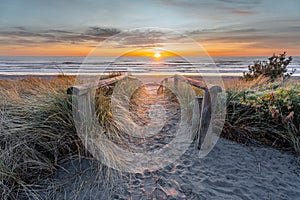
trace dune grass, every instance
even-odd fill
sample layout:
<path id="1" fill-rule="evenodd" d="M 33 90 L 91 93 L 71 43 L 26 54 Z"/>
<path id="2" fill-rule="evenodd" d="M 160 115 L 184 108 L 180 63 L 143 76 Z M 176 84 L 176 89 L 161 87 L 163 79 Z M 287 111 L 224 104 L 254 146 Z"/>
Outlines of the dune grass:
<path id="1" fill-rule="evenodd" d="M 28 78 L 16 81 L 0 80 L 0 145 L 1 149 L 0 156 L 0 199 L 32 198 L 37 199 L 42 199 L 36 189 L 39 181 L 54 173 L 59 166 L 59 161 L 70 158 L 91 156 L 86 150 L 76 131 L 73 119 L 72 104 L 72 97 L 66 94 L 66 89 L 75 83 L 75 78 L 61 75 L 57 77 L 48 79 L 36 78 Z M 96 90 L 96 101 L 101 107 L 97 106 L 96 108 L 100 124 L 104 129 L 106 134 L 110 133 L 110 138 L 119 138 L 118 131 L 112 122 L 110 99 L 114 85 Z M 112 77 L 120 74 L 111 74 L 106 77 Z M 110 171 L 106 170 L 108 179 Z"/>
<path id="2" fill-rule="evenodd" d="M 47 80 L 38 78 L 28 78 L 24 80 L 14 81 L 0 81 L 0 143 L 1 147 L 0 160 L 0 195 L 1 199 L 11 199 L 18 198 L 21 193 L 33 197 L 38 198 L 38 194 L 34 192 L 35 183 L 40 177 L 44 177 L 53 173 L 57 167 L 58 161 L 62 158 L 82 152 L 83 147 L 76 134 L 72 118 L 71 105 L 71 99 L 66 93 L 66 88 L 73 83 L 73 78 L 64 76 L 59 77 Z"/>
<path id="3" fill-rule="evenodd" d="M 59 76 L 51 79 L 32 78 L 16 81 L 10 81 L 0 80 L 0 195 L 0 199 L 14 199 L 26 196 L 36 199 L 41 199 L 36 189 L 39 181 L 54 173 L 59 166 L 59 160 L 75 157 L 89 156 L 76 132 L 72 114 L 72 97 L 66 94 L 66 89 L 74 83 L 74 77 Z M 242 143 L 265 144 L 300 154 L 300 131 L 299 127 L 300 97 L 300 86 L 298 82 L 290 82 L 283 87 L 281 82 L 267 83 L 265 79 L 261 77 L 255 81 L 247 82 L 237 80 L 225 82 L 227 89 L 227 112 L 225 125 L 223 129 L 222 136 Z M 113 115 L 111 98 L 116 85 L 112 85 L 96 91 L 96 111 L 100 124 L 108 137 L 112 140 L 122 143 L 125 133 L 129 131 L 127 125 L 132 121 L 128 110 L 124 109 L 118 102 L 122 104 L 130 102 L 130 96 L 121 94 L 131 94 L 140 83 L 132 81 L 132 87 L 118 87 L 124 89 L 115 93 L 114 101 L 122 111 L 119 116 Z M 191 96 L 186 102 L 182 102 L 187 110 L 192 110 L 192 95 L 202 95 L 201 91 L 195 91 L 195 94 L 182 93 L 183 96 Z M 118 162 L 117 157 L 112 157 L 112 162 Z M 114 117 L 118 117 L 117 124 Z M 185 88 L 184 84 L 179 87 Z M 107 175 L 111 172 L 107 170 Z"/>
<path id="4" fill-rule="evenodd" d="M 239 142 L 246 143 L 264 144 L 285 150 L 292 151 L 299 155 L 300 153 L 300 131 L 299 127 L 300 101 L 300 84 L 296 81 L 291 81 L 283 85 L 281 81 L 273 82 L 275 83 L 268 82 L 267 78 L 260 77 L 253 81 L 235 81 L 232 83 L 227 83 L 227 109 L 226 122 L 223 131 L 223 136 L 230 139 L 233 139 Z"/>

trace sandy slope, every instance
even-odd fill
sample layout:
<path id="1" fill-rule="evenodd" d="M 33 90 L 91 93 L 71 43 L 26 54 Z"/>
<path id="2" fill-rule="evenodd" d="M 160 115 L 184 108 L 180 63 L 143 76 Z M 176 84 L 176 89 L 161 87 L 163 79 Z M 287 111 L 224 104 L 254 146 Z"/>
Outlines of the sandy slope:
<path id="1" fill-rule="evenodd" d="M 58 170 L 55 176 L 45 184 L 44 189 L 48 190 L 46 195 L 48 199 L 128 199 L 235 199 L 300 199 L 300 165 L 295 156 L 269 148 L 263 147 L 251 147 L 243 146 L 234 142 L 223 139 L 219 139 L 217 144 L 207 157 L 199 159 L 192 148 L 182 156 L 179 160 L 163 169 L 153 172 L 146 171 L 142 174 L 128 174 L 124 173 L 120 175 L 114 171 L 114 186 L 109 190 L 99 172 L 99 170 L 97 162 L 85 159 L 79 160 L 75 160 L 62 163 L 63 169 Z M 55 184 L 56 191 L 52 188 Z"/>
<path id="2" fill-rule="evenodd" d="M 300 199 L 300 162 L 298 162 L 298 158 L 293 155 L 267 147 L 250 147 L 242 145 L 220 138 L 213 150 L 205 157 L 201 159 L 199 158 L 196 150 L 192 146 L 178 159 L 173 163 L 161 169 L 152 172 L 146 169 L 143 173 L 133 173 L 119 172 L 112 170 L 110 171 L 111 179 L 100 170 L 101 164 L 94 160 L 82 159 L 81 160 L 75 159 L 66 161 L 61 163 L 61 167 L 54 176 L 45 181 L 42 185 L 41 193 L 44 199 L 250 199 Z M 179 120 L 174 111 L 175 105 L 168 105 L 170 102 L 163 96 L 157 94 L 151 90 L 141 90 L 136 96 L 136 102 L 143 102 L 143 104 L 137 103 L 131 114 L 136 115 L 135 120 L 139 121 L 147 118 L 144 114 L 150 106 L 159 102 L 166 107 L 166 111 L 170 119 L 156 136 L 148 138 L 135 149 L 139 151 L 143 150 L 150 151 L 154 148 L 161 148 L 173 138 L 172 133 L 176 133 L 176 120 Z"/>

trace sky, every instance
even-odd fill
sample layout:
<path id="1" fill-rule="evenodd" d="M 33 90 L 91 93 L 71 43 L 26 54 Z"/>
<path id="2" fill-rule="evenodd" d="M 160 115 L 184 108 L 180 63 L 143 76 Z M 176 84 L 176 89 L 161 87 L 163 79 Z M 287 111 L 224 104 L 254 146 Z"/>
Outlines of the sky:
<path id="1" fill-rule="evenodd" d="M 174 30 L 202 45 L 203 49 L 211 56 L 250 56 L 279 54 L 286 51 L 288 55 L 296 56 L 300 54 L 300 0 L 294 0 L 194 0 L 113 0 L 109 1 L 99 0 L 16 0 L 8 1 L 0 0 L 0 55 L 67 56 L 86 56 L 98 45 L 103 45 L 115 35 L 135 35 L 128 40 L 117 37 L 119 41 L 113 40 L 117 45 L 110 47 L 100 53 L 104 56 L 117 54 L 131 48 L 154 48 L 162 47 L 167 48 L 169 44 L 174 43 L 174 38 L 165 37 L 164 30 Z M 192 55 L 197 54 L 192 47 L 181 45 L 185 53 Z M 149 33 L 141 32 L 134 30 L 142 28 L 147 30 L 163 28 L 163 30 Z"/>

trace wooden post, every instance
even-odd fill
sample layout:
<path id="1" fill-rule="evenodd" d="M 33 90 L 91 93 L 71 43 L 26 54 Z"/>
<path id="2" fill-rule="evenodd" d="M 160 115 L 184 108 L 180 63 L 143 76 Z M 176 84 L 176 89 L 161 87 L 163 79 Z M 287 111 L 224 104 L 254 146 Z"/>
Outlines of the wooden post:
<path id="1" fill-rule="evenodd" d="M 69 87 L 67 90 L 67 94 L 68 94 L 72 95 L 72 99 L 73 113 L 76 118 L 76 120 L 78 120 L 82 123 L 91 123 L 95 116 L 95 104 L 94 106 L 95 99 L 91 99 L 95 97 L 94 89 L 103 87 L 119 81 L 125 78 L 129 78 L 125 75 L 121 75 L 114 77 L 98 81 L 97 83 L 88 83 L 80 85 Z"/>
<path id="2" fill-rule="evenodd" d="M 94 105 L 92 101 L 91 100 L 91 92 L 89 92 L 87 93 L 80 95 L 73 95 L 73 100 L 72 104 L 73 108 L 72 108 L 74 116 L 76 116 L 76 120 L 78 120 L 82 122 L 87 122 L 93 120 L 88 118 L 93 117 L 94 111 Z"/>
<path id="3" fill-rule="evenodd" d="M 204 139 L 208 130 L 209 124 L 210 124 L 211 116 L 211 108 L 210 95 L 208 91 L 206 90 L 204 94 L 204 98 L 201 118 L 200 125 L 198 132 L 198 146 L 197 144 L 198 149 L 200 149 L 204 141 Z"/>
<path id="4" fill-rule="evenodd" d="M 176 74 L 174 77 L 174 90 L 177 91 L 178 89 L 178 78 Z"/>
<path id="5" fill-rule="evenodd" d="M 196 96 L 195 98 L 193 111 L 192 124 L 192 128 L 193 138 L 195 138 L 195 136 L 199 137 L 199 134 L 196 133 L 199 133 L 200 124 L 202 108 L 203 101 L 203 97 L 202 96 L 200 97 L 201 96 Z"/>
<path id="6" fill-rule="evenodd" d="M 216 86 L 209 89 L 210 90 L 205 90 L 204 97 L 203 107 L 202 112 L 200 126 L 198 134 L 198 149 L 201 149 L 202 145 L 204 149 L 208 149 L 210 147 L 212 138 L 212 127 L 209 127 L 210 123 L 211 125 L 211 120 L 213 120 L 213 116 L 215 109 L 215 103 L 217 99 L 217 94 L 222 91 L 220 87 Z M 203 145 L 205 141 L 205 145 L 204 147 Z"/>
<path id="7" fill-rule="evenodd" d="M 196 97 L 195 100 L 192 123 L 192 131 L 197 133 L 198 137 L 197 145 L 200 150 L 202 145 L 204 148 L 208 148 L 211 144 L 211 140 L 213 127 L 213 123 L 210 123 L 213 119 L 215 111 L 215 102 L 216 102 L 218 93 L 222 92 L 221 87 L 215 85 L 207 84 L 203 82 L 184 77 L 183 76 L 175 75 L 174 78 L 174 88 L 175 92 L 178 91 L 178 82 L 179 80 L 204 90 L 204 97 Z M 96 84 L 85 84 L 68 88 L 67 93 L 73 95 L 73 113 L 77 120 L 78 120 L 82 123 L 88 123 L 92 122 L 96 118 L 94 110 L 94 100 L 93 89 L 102 87 L 116 82 L 125 78 L 126 78 L 125 74 L 120 76 L 114 77 L 109 79 L 101 80 Z M 168 82 L 168 77 L 161 82 L 161 86 L 159 87 L 157 93 L 161 92 L 166 89 L 166 85 Z M 210 124 L 212 125 L 210 128 Z"/>
<path id="8" fill-rule="evenodd" d="M 168 78 L 165 78 L 165 82 L 163 88 L 164 86 L 164 91 L 166 91 L 166 86 L 168 83 Z"/>
<path id="9" fill-rule="evenodd" d="M 157 90 L 157 94 L 162 94 L 164 92 L 165 88 L 165 83 L 166 79 L 163 79 L 160 84 L 159 88 Z"/>

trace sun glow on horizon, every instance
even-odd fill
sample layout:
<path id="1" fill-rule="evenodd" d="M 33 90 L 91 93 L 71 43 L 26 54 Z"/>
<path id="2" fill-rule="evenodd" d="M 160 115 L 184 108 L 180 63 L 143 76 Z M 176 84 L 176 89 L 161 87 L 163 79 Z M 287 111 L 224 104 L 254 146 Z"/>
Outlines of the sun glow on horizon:
<path id="1" fill-rule="evenodd" d="M 161 58 L 162 54 L 161 56 L 160 52 L 157 52 L 154 54 L 154 58 L 158 59 Z"/>
<path id="2" fill-rule="evenodd" d="M 188 46 L 180 46 L 180 48 L 175 48 L 172 46 L 167 46 L 163 49 L 159 48 L 145 48 L 134 50 L 133 52 L 131 48 L 115 48 L 111 47 L 107 48 L 96 48 L 89 46 L 79 45 L 75 45 L 51 44 L 43 44 L 35 46 L 22 46 L 22 48 L 16 45 L 14 46 L 10 46 L 0 45 L 0 55 L 5 56 L 87 56 L 91 54 L 91 51 L 94 56 L 135 56 L 148 57 L 152 58 L 156 60 L 160 60 L 167 57 L 179 56 L 202 56 L 203 52 L 207 52 L 208 56 L 268 56 L 274 53 L 280 52 L 280 50 L 273 48 L 245 48 L 251 44 L 246 43 L 232 44 L 228 44 L 224 45 L 222 41 L 213 43 L 209 42 L 202 42 L 204 50 L 200 52 L 192 47 Z M 287 51 L 290 55 L 295 56 L 300 56 L 299 49 L 292 48 Z"/>

